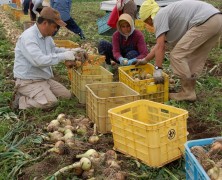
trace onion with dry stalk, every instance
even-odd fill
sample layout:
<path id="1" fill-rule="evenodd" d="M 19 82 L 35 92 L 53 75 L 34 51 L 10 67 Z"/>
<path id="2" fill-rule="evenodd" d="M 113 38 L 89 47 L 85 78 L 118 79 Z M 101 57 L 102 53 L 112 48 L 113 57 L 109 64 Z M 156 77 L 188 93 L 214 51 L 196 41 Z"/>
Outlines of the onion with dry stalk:
<path id="1" fill-rule="evenodd" d="M 99 137 L 97 136 L 96 129 L 96 124 L 94 124 L 94 130 L 93 135 L 89 137 L 88 141 L 90 142 L 88 143 L 95 144 L 99 141 Z"/>
<path id="2" fill-rule="evenodd" d="M 88 157 L 86 158 L 95 157 L 95 158 L 99 157 L 99 153 L 94 149 L 90 149 L 88 150 L 84 153 L 82 154 L 76 155 L 76 159 L 77 158 Z"/>
<path id="3" fill-rule="evenodd" d="M 70 171 L 71 169 L 80 168 L 85 171 L 86 171 L 90 170 L 92 165 L 90 160 L 88 158 L 84 157 L 82 158 L 81 158 L 79 162 L 75 162 L 75 163 L 62 168 L 63 169 L 58 170 L 57 172 L 52 175 L 55 177 L 56 177 L 60 175 L 65 173 L 66 171 Z"/>

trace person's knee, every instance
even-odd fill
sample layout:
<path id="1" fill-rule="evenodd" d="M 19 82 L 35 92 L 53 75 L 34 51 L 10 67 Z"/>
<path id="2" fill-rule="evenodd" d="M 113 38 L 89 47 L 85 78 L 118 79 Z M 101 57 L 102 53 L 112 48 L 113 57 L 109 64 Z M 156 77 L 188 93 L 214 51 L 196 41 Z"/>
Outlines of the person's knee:
<path id="1" fill-rule="evenodd" d="M 139 54 L 136 50 L 133 50 L 129 51 L 126 55 L 127 60 L 128 59 L 132 59 L 137 57 Z"/>

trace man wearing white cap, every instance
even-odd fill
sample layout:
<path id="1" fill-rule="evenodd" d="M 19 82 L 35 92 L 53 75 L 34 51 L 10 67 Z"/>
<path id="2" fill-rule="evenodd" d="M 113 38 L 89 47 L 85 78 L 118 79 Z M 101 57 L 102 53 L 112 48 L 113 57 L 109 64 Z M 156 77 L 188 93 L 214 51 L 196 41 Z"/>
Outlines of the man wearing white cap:
<path id="1" fill-rule="evenodd" d="M 202 71 L 206 61 L 208 54 L 215 44 L 222 33 L 222 16 L 221 12 L 210 4 L 204 2 L 191 0 L 181 1 L 173 3 L 161 9 L 154 0 L 146 0 L 142 5 L 140 9 L 140 18 L 149 25 L 155 27 L 156 44 L 149 54 L 142 61 L 138 61 L 136 65 L 145 64 L 155 57 L 155 67 L 154 78 L 158 84 L 163 82 L 162 71 L 162 65 L 165 53 L 165 41 L 174 47 L 170 55 L 170 61 L 173 72 L 175 74 L 181 79 L 181 91 L 178 93 L 170 93 L 170 98 L 179 101 L 185 100 L 192 101 L 196 100 L 195 86 L 197 77 Z"/>

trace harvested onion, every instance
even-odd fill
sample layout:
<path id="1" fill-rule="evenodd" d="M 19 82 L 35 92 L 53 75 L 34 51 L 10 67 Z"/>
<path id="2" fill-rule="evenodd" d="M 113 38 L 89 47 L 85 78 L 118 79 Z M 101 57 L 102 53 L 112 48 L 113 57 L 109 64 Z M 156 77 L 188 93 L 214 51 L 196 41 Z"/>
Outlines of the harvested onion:
<path id="1" fill-rule="evenodd" d="M 89 158 L 90 157 L 99 157 L 99 153 L 95 150 L 94 149 L 90 149 L 88 150 L 84 153 L 82 154 L 76 155 L 76 158 L 80 158 L 85 157 Z"/>
<path id="2" fill-rule="evenodd" d="M 60 122 L 57 120 L 52 120 L 47 127 L 47 131 L 50 132 L 52 132 L 58 130 L 59 126 L 60 126 Z"/>
<path id="3" fill-rule="evenodd" d="M 99 138 L 96 134 L 96 124 L 94 124 L 94 131 L 93 135 L 89 137 L 88 141 L 90 142 L 88 143 L 95 144 L 99 141 Z"/>

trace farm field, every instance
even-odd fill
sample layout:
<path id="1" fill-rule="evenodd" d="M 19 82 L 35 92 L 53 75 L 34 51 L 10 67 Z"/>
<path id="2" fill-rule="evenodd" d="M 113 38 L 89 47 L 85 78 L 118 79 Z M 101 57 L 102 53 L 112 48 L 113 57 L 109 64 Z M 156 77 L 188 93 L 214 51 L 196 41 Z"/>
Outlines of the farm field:
<path id="1" fill-rule="evenodd" d="M 89 143 L 88 139 L 93 133 L 94 128 L 93 123 L 90 119 L 86 117 L 86 106 L 82 104 L 78 103 L 78 99 L 73 95 L 70 100 L 60 100 L 57 106 L 52 109 L 42 110 L 36 109 L 12 111 L 9 105 L 13 95 L 14 81 L 12 72 L 14 57 L 14 48 L 18 37 L 23 31 L 23 25 L 16 20 L 6 11 L 1 9 L 0 12 L 0 168 L 0 180 L 11 179 L 27 180 L 28 179 L 55 179 L 55 173 L 59 174 L 58 179 L 90 179 L 100 180 L 104 179 L 111 180 L 124 178 L 128 180 L 147 179 L 154 180 L 177 180 L 186 179 L 185 170 L 185 161 L 184 156 L 160 168 L 153 168 L 146 165 L 140 161 L 134 158 L 116 151 L 117 155 L 117 165 L 111 168 L 107 168 L 104 161 L 96 164 L 94 171 L 89 174 L 78 174 L 78 172 L 71 171 L 57 172 L 61 169 L 78 161 L 76 155 L 84 153 L 90 149 L 94 149 L 101 154 L 113 149 L 113 138 L 111 133 L 105 134 L 97 134 L 99 138 L 98 143 L 94 144 Z M 169 101 L 165 104 L 186 110 L 190 113 L 187 122 L 188 140 L 207 138 L 222 136 L 222 41 L 210 53 L 202 74 L 198 81 L 196 89 L 198 99 L 195 103 Z M 86 40 L 82 40 L 76 35 L 63 28 L 61 28 L 55 39 L 74 41 L 89 51 L 97 52 L 97 44 L 99 40 L 103 39 L 111 41 L 111 36 L 98 35 L 97 19 L 104 16 L 105 12 L 99 10 L 99 6 L 100 0 L 95 1 L 73 0 L 72 16 L 85 33 Z M 53 143 L 47 140 L 47 126 L 50 121 L 55 119 L 63 112 L 77 130 L 75 136 L 76 140 L 74 148 L 66 147 L 63 154 L 48 151 L 53 147 Z M 65 65 L 62 63 L 53 67 L 55 79 L 62 83 L 71 90 L 71 85 Z M 145 30 L 143 31 L 148 48 L 151 48 L 155 42 L 154 35 Z M 169 67 L 169 58 L 170 48 L 166 54 L 166 60 L 164 63 L 164 71 L 171 77 L 172 72 Z M 212 4 L 222 11 L 222 0 L 211 0 L 207 2 Z M 177 79 L 175 85 L 175 90 L 180 88 Z"/>

